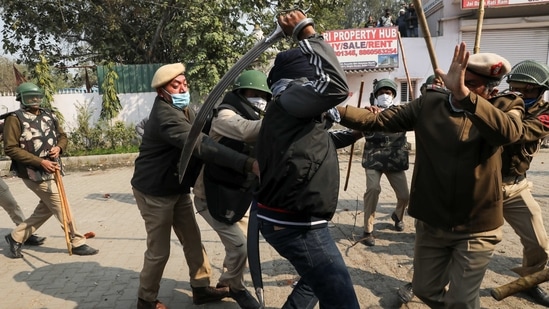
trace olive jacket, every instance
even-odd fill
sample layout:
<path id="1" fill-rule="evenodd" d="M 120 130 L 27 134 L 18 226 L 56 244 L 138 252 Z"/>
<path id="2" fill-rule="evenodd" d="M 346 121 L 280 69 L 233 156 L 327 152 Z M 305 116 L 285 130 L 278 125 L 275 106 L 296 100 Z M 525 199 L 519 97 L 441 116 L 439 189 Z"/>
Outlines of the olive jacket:
<path id="1" fill-rule="evenodd" d="M 66 134 L 51 112 L 40 108 L 40 114 L 46 113 L 46 120 L 43 124 L 47 129 L 51 130 L 56 137 L 55 144 L 46 145 L 54 141 L 43 140 L 41 155 L 36 155 L 25 149 L 20 146 L 26 137 L 22 136 L 23 132 L 21 126 L 21 122 L 15 113 L 10 114 L 5 121 L 3 130 L 4 148 L 6 155 L 10 157 L 13 163 L 12 168 L 16 172 L 18 177 L 29 179 L 27 167 L 38 170 L 42 170 L 41 166 L 41 162 L 48 154 L 48 150 L 55 145 L 61 148 L 61 153 L 65 152 L 67 147 L 68 141 Z M 34 115 L 22 109 L 20 111 L 32 118 Z M 44 136 L 43 132 L 40 132 Z"/>
<path id="2" fill-rule="evenodd" d="M 534 105 L 527 109 L 525 117 L 523 120 L 523 133 L 519 141 L 511 145 L 506 145 L 502 154 L 502 174 L 504 178 L 509 178 L 525 176 L 526 173 L 534 156 L 541 147 L 541 140 L 545 137 L 549 135 L 549 102 L 545 102 L 540 98 Z"/>
<path id="3" fill-rule="evenodd" d="M 415 130 L 416 144 L 416 155 L 411 187 L 409 215 L 434 227 L 450 231 L 469 233 L 488 231 L 503 225 L 501 159 L 502 146 L 518 141 L 523 131 L 522 120 L 524 113 L 524 105 L 522 99 L 513 93 L 495 97 L 489 101 L 473 93 L 459 102 L 464 111 L 456 111 L 450 104 L 450 93 L 437 89 L 427 91 L 426 94 L 411 102 L 376 114 L 350 106 L 338 108 L 341 114 L 341 124 L 356 130 L 397 132 Z"/>

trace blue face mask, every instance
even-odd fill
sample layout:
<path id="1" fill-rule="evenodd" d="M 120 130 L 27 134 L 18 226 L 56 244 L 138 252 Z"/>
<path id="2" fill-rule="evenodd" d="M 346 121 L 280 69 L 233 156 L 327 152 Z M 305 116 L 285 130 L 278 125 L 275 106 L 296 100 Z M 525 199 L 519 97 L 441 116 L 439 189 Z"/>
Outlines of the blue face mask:
<path id="1" fill-rule="evenodd" d="M 175 94 L 171 94 L 172 102 L 173 105 L 181 109 L 183 109 L 189 105 L 190 103 L 190 92 L 188 91 L 184 93 Z"/>
<path id="2" fill-rule="evenodd" d="M 526 108 L 529 108 L 534 105 L 534 104 L 537 100 L 537 98 L 532 98 L 530 99 L 523 99 L 524 103 Z"/>

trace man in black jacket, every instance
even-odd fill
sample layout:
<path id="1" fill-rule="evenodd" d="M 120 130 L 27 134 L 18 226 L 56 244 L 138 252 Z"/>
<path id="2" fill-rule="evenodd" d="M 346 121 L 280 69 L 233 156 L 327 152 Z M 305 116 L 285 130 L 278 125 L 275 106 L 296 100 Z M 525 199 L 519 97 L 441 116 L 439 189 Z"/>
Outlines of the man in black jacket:
<path id="1" fill-rule="evenodd" d="M 193 296 L 193 303 L 197 305 L 218 300 L 229 296 L 228 288 L 215 288 L 210 286 L 211 268 L 201 241 L 200 231 L 197 224 L 189 189 L 193 186 L 201 166 L 200 160 L 217 163 L 223 166 L 233 167 L 235 172 L 246 173 L 253 170 L 258 175 L 257 161 L 221 145 L 215 142 L 206 135 L 202 135 L 193 152 L 193 156 L 181 183 L 179 182 L 178 167 L 180 153 L 189 133 L 195 116 L 193 110 L 188 107 L 190 100 L 184 65 L 180 63 L 163 65 L 155 73 L 151 86 L 157 90 L 157 96 L 145 126 L 139 155 L 135 162 L 135 170 L 131 182 L 138 207 L 144 220 L 147 234 L 147 249 L 144 256 L 144 264 L 140 276 L 140 284 L 138 292 L 138 309 L 158 309 L 167 308 L 157 298 L 162 273 L 170 255 L 171 232 L 172 227 L 182 245 L 188 266 Z"/>
<path id="2" fill-rule="evenodd" d="M 298 10 L 279 17 L 279 23 L 286 34 L 292 34 L 298 41 L 299 48 L 279 53 L 269 76 L 269 82 L 274 99 L 269 103 L 258 138 L 257 153 L 261 174 L 260 186 L 257 192 L 258 211 L 257 215 L 261 232 L 267 242 L 276 249 L 279 254 L 290 261 L 301 277 L 285 304 L 282 308 L 313 308 L 319 300 L 321 308 L 338 308 L 355 309 L 359 306 L 350 276 L 343 259 L 328 230 L 327 224 L 334 214 L 337 205 L 339 185 L 339 169 L 335 142 L 327 131 L 327 112 L 348 97 L 348 88 L 345 76 L 331 47 L 315 32 L 312 20 L 307 18 Z M 333 112 L 331 119 L 338 118 Z"/>

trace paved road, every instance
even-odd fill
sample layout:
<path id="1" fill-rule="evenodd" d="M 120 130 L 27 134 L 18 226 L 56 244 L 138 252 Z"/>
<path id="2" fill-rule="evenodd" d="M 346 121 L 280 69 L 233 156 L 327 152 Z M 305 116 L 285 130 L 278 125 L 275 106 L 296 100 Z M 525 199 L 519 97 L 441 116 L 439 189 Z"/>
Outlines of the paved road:
<path id="1" fill-rule="evenodd" d="M 132 167 L 121 167 L 70 173 L 63 179 L 78 229 L 83 233 L 93 231 L 97 236 L 87 243 L 101 250 L 98 255 L 86 257 L 68 255 L 63 234 L 58 223 L 52 218 L 37 233 L 48 238 L 46 244 L 40 247 L 23 247 L 24 259 L 13 260 L 7 257 L 8 247 L 2 237 L 10 231 L 12 224 L 7 215 L 1 211 L 0 224 L 0 308 L 22 309 L 57 308 L 135 308 L 138 280 L 145 244 L 144 225 L 136 207 L 129 182 L 133 171 Z M 394 208 L 395 196 L 384 177 L 376 226 L 376 247 L 366 247 L 354 241 L 361 235 L 363 218 L 361 210 L 365 179 L 364 172 L 360 165 L 359 156 L 355 155 L 348 189 L 341 192 L 339 207 L 331 225 L 331 231 L 349 267 L 362 308 L 428 308 L 416 299 L 407 305 L 401 306 L 396 295 L 397 288 L 410 280 L 414 237 L 413 218 L 405 217 L 406 230 L 400 233 L 394 230 L 390 216 Z M 527 298 L 514 296 L 497 303 L 490 295 L 490 289 L 517 278 L 509 269 L 521 263 L 521 244 L 510 227 L 506 225 L 503 243 L 499 244 L 481 289 L 481 304 L 483 308 L 539 308 Z M 231 300 L 198 306 L 192 305 L 188 273 L 181 248 L 173 234 L 172 253 L 164 274 L 159 299 L 172 308 L 212 308 L 235 309 L 240 308 Z M 280 308 L 289 292 L 296 274 L 292 267 L 263 241 L 260 246 L 267 308 Z M 545 163 L 549 161 L 549 151 L 543 150 L 537 158 L 529 175 L 534 184 L 534 193 L 548 219 L 549 176 Z M 222 267 L 223 247 L 217 236 L 207 224 L 198 216 L 203 235 L 203 241 L 209 255 L 213 270 L 212 284 L 216 283 Z M 16 178 L 5 179 L 26 214 L 30 215 L 38 199 Z M 341 155 L 342 188 L 348 163 L 348 155 Z M 247 282 L 251 287 L 251 279 L 247 276 Z M 549 289 L 549 285 L 544 283 L 543 288 Z"/>

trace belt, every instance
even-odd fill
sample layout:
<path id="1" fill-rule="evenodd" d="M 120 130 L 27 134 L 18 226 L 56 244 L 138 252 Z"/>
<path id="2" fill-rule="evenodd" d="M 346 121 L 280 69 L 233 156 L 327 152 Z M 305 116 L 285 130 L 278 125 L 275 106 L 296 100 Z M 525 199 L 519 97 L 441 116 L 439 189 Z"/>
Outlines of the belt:
<path id="1" fill-rule="evenodd" d="M 506 176 L 502 178 L 502 181 L 504 185 L 509 185 L 516 184 L 520 182 L 526 178 L 526 176 L 522 175 L 518 175 L 520 176 Z"/>

